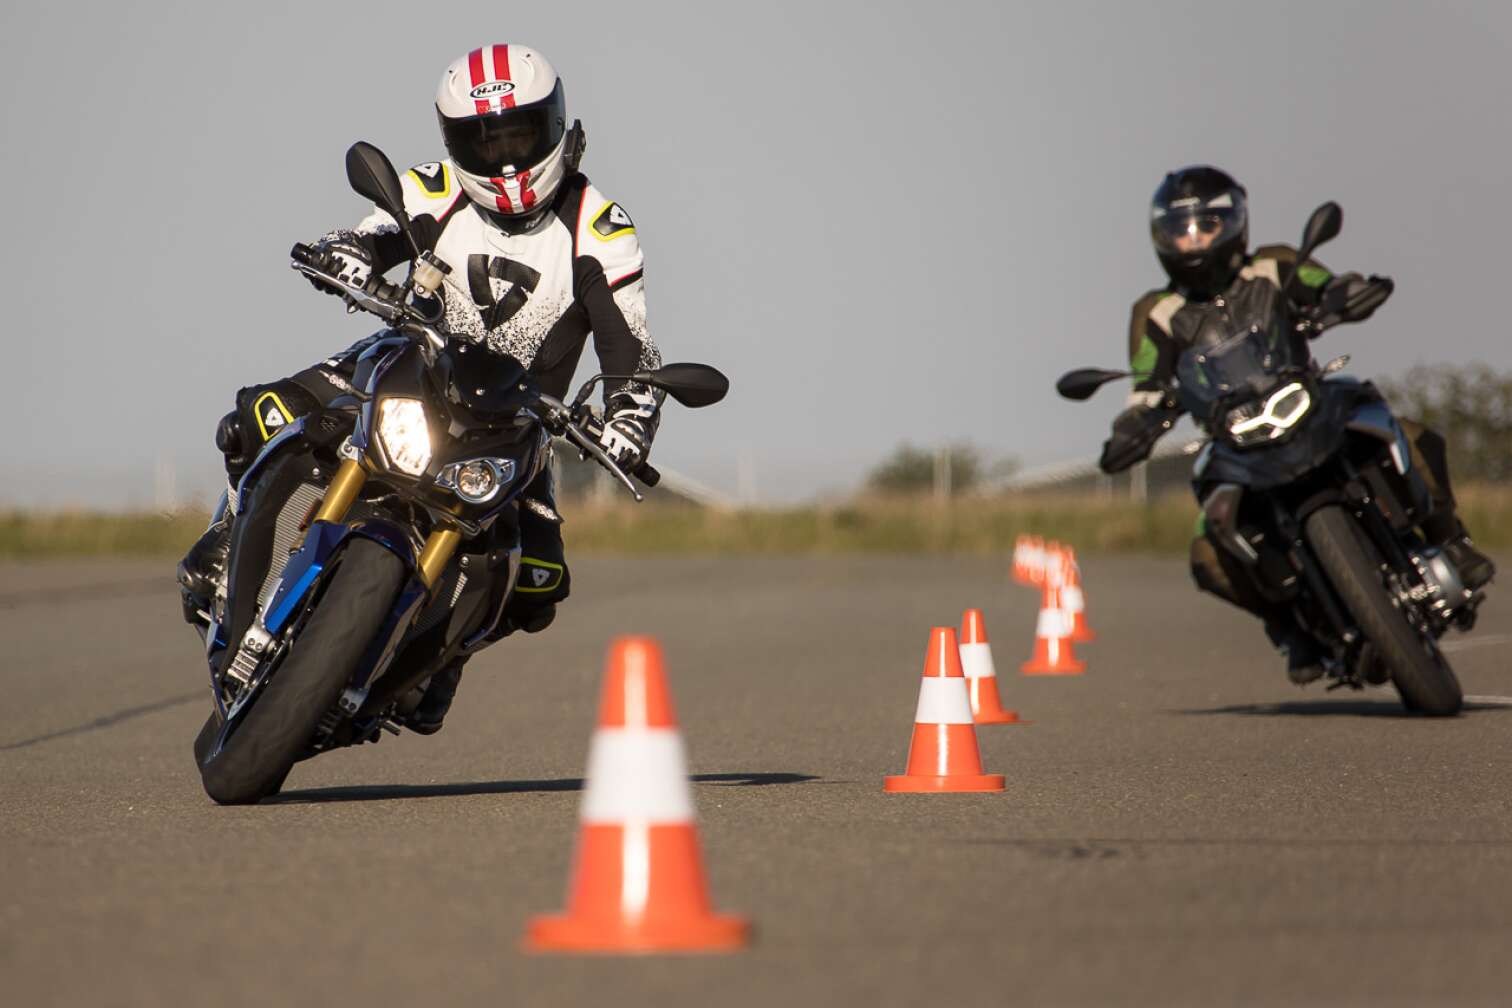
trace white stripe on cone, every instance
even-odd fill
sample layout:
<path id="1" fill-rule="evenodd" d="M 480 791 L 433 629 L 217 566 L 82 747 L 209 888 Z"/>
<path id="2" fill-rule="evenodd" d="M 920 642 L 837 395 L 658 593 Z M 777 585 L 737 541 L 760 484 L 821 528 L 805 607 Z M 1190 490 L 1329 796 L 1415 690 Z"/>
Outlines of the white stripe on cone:
<path id="1" fill-rule="evenodd" d="M 960 659 L 964 676 L 968 679 L 995 678 L 995 667 L 990 648 L 990 642 L 973 642 L 959 644 Z"/>
<path id="2" fill-rule="evenodd" d="M 1071 623 L 1067 613 L 1060 609 L 1052 609 L 1042 608 L 1039 613 L 1037 621 L 1036 633 L 1038 637 L 1052 640 L 1069 636 L 1071 629 Z"/>
<path id="3" fill-rule="evenodd" d="M 673 729 L 621 728 L 599 728 L 591 743 L 587 773 L 587 786 L 580 812 L 581 822 L 599 824 L 620 824 L 630 821 L 657 823 L 690 823 L 695 817 L 687 776 L 683 745 L 679 732 Z"/>
<path id="4" fill-rule="evenodd" d="M 973 719 L 967 686 L 964 678 L 953 676 L 941 677 L 927 676 L 922 678 L 915 720 L 915 724 L 973 724 Z"/>
<path id="5" fill-rule="evenodd" d="M 1060 600 L 1062 609 L 1071 613 L 1083 612 L 1085 607 L 1083 591 L 1077 586 L 1066 586 L 1061 589 Z"/>

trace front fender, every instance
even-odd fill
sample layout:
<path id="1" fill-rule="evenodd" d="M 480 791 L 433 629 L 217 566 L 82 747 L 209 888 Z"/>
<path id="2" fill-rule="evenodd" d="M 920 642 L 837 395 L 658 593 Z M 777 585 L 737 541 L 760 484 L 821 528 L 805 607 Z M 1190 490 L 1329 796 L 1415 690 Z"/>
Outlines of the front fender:
<path id="1" fill-rule="evenodd" d="M 312 523 L 299 550 L 290 558 L 263 614 L 263 625 L 270 634 L 277 634 L 298 609 L 320 577 L 347 542 L 354 537 L 369 539 L 387 548 L 404 562 L 413 579 L 417 564 L 414 548 L 406 530 L 395 523 L 375 518 L 367 518 L 351 524 L 316 521 Z"/>

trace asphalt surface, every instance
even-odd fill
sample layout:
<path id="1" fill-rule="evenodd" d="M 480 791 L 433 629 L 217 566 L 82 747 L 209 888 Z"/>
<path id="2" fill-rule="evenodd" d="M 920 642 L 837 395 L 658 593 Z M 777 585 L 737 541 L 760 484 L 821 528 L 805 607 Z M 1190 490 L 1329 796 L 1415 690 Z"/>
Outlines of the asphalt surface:
<path id="1" fill-rule="evenodd" d="M 195 636 L 180 623 L 168 564 L 116 563 L 0 568 L 0 973 L 7 1005 L 487 1004 L 491 1005 L 1512 1004 L 1512 708 L 1487 698 L 1453 721 L 1404 717 L 1391 690 L 1349 695 L 1293 688 L 1254 624 L 1195 594 L 1176 559 L 1120 558 L 1085 562 L 1090 615 L 1101 640 L 1082 649 L 1090 668 L 1082 678 L 1023 679 L 1037 599 L 985 559 L 875 558 L 580 560 L 572 600 L 550 633 L 497 645 L 470 666 L 446 730 L 333 754 L 297 767 L 279 800 L 250 808 L 217 808 L 201 792 L 189 745 L 209 706 Z M 662 638 L 688 747 L 715 904 L 754 919 L 756 942 L 739 955 L 616 959 L 529 957 L 517 951 L 528 916 L 561 908 L 605 644 L 623 631 Z M 1034 724 L 979 730 L 986 769 L 1009 776 L 1004 795 L 884 795 L 881 778 L 903 768 L 928 627 L 957 620 L 966 605 L 985 609 L 1006 699 Z M 1495 597 L 1453 654 L 1468 694 L 1512 696 L 1512 606 Z"/>

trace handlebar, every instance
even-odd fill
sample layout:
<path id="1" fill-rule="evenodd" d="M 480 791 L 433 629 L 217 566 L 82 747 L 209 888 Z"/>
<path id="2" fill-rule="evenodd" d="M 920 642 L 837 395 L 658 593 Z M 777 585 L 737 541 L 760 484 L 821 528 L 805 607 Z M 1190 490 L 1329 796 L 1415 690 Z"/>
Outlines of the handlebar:
<path id="1" fill-rule="evenodd" d="M 342 294 L 350 305 L 370 312 L 401 328 L 423 337 L 432 351 L 438 352 L 445 347 L 445 338 L 432 327 L 437 318 L 428 318 L 406 302 L 407 288 L 386 282 L 376 272 L 361 286 L 346 282 L 330 271 L 328 261 L 313 246 L 296 242 L 289 251 L 293 268 L 314 280 Z M 547 409 L 546 427 L 551 431 L 567 438 L 616 477 L 639 502 L 644 499 L 629 479 L 632 475 L 647 487 L 654 487 L 660 482 L 661 473 L 646 461 L 627 473 L 606 454 L 597 441 L 602 432 L 595 429 L 589 414 L 579 402 L 570 407 L 554 397 L 542 393 L 538 396 Z"/>

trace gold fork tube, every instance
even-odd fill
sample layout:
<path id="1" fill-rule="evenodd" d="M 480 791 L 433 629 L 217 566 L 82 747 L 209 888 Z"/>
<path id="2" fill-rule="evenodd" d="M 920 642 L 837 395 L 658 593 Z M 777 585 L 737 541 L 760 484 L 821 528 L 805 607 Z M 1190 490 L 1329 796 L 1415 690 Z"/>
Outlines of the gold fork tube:
<path id="1" fill-rule="evenodd" d="M 428 589 L 433 589 L 461 541 L 461 533 L 454 529 L 436 528 L 428 537 L 421 551 L 418 562 L 421 579 Z"/>
<path id="2" fill-rule="evenodd" d="M 369 476 L 357 460 L 348 459 L 343 461 L 337 471 L 313 520 L 337 523 L 343 521 Z"/>

